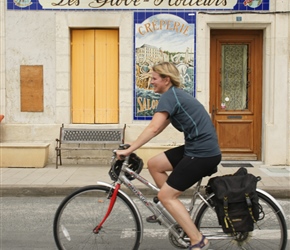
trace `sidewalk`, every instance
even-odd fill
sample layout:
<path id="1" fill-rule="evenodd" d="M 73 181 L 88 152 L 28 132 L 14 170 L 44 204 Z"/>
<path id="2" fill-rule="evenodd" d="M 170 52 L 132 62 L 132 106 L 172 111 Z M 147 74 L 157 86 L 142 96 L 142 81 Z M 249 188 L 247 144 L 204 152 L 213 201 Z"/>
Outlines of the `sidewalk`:
<path id="1" fill-rule="evenodd" d="M 109 166 L 104 167 L 89 165 L 91 166 L 77 165 L 63 165 L 56 169 L 54 164 L 50 164 L 43 168 L 0 168 L 0 183 L 1 187 L 0 196 L 65 196 L 77 188 L 87 185 L 94 185 L 97 181 L 101 181 L 110 183 L 112 182 L 108 174 Z M 258 188 L 262 189 L 273 195 L 276 198 L 290 198 L 290 166 L 267 166 L 256 163 L 252 163 L 253 167 L 247 167 L 248 172 L 257 176 L 261 176 L 262 180 L 258 184 Z M 212 176 L 220 175 L 231 174 L 237 171 L 239 167 L 224 167 L 219 164 L 218 173 Z M 139 182 L 135 180 L 133 182 L 142 193 L 148 195 L 156 195 L 149 190 L 149 189 Z M 142 177 L 153 183 L 154 183 L 147 169 L 145 167 L 141 173 Z M 203 186 L 207 183 L 209 177 L 203 179 Z M 187 190 L 184 195 L 190 195 L 190 190 Z"/>

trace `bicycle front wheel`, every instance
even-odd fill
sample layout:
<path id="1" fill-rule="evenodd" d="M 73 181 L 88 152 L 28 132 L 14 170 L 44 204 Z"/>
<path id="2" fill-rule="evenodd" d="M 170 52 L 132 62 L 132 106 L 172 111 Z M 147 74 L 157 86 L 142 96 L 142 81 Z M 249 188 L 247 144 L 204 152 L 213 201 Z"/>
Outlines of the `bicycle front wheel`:
<path id="1" fill-rule="evenodd" d="M 92 232 L 95 228 L 102 220 L 107 212 L 110 202 L 110 187 L 100 185 L 98 186 L 88 186 L 80 189 L 74 192 L 65 198 L 57 209 L 54 220 L 53 230 L 55 242 L 58 248 L 62 250 L 81 249 L 95 249 L 99 250 L 116 249 L 137 250 L 141 241 L 141 222 L 135 209 L 125 196 L 119 192 L 117 196 L 115 204 L 109 216 L 102 226 L 98 233 Z"/>
<path id="2" fill-rule="evenodd" d="M 251 249 L 258 250 L 285 250 L 287 243 L 287 228 L 285 219 L 279 207 L 267 196 L 257 191 L 259 198 L 259 202 L 262 207 L 264 214 L 264 218 L 257 222 L 253 232 L 241 233 L 237 237 L 223 233 L 222 229 L 218 222 L 217 216 L 214 210 L 205 204 L 200 209 L 196 217 L 195 223 L 199 230 L 210 240 L 212 248 L 216 250 L 221 250 L 228 249 L 226 250 L 240 249 L 247 250 Z"/>

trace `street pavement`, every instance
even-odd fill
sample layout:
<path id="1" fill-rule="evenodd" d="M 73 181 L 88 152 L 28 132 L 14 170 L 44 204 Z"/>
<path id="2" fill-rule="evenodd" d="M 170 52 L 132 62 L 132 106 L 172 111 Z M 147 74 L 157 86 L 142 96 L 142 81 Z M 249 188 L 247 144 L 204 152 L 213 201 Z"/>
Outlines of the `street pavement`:
<path id="1" fill-rule="evenodd" d="M 110 167 L 108 166 L 84 165 L 69 165 L 65 164 L 56 169 L 54 164 L 49 164 L 42 168 L 0 168 L 0 186 L 1 184 L 0 196 L 66 196 L 74 190 L 87 185 L 93 185 L 100 181 L 110 183 L 112 182 L 108 174 Z M 253 174 L 262 178 L 258 183 L 258 187 L 269 193 L 276 198 L 290 198 L 290 166 L 271 166 L 263 165 L 259 162 L 251 162 L 253 167 L 247 167 L 248 172 Z M 218 168 L 218 172 L 212 176 L 232 174 L 238 170 L 238 167 L 224 167 L 222 162 Z M 155 195 L 155 193 L 138 181 L 134 179 L 133 184 L 145 195 Z M 150 182 L 154 183 L 149 171 L 145 168 L 142 169 L 141 176 Z M 209 177 L 205 177 L 202 182 L 203 186 L 207 184 Z M 185 196 L 191 194 L 191 188 L 184 193 Z M 127 188 L 123 187 L 126 192 Z M 240 162 L 235 163 L 240 165 Z"/>

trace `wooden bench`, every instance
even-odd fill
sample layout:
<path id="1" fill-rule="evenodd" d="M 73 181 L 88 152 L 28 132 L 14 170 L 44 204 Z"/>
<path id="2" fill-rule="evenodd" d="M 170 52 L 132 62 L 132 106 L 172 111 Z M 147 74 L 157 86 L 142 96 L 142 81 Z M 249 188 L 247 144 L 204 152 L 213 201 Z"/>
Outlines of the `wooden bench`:
<path id="1" fill-rule="evenodd" d="M 83 144 L 119 144 L 124 143 L 126 123 L 123 128 L 111 128 L 105 129 L 91 128 L 93 129 L 85 128 L 78 128 L 66 127 L 62 124 L 60 128 L 60 136 L 56 139 L 57 145 L 55 149 L 56 151 L 56 168 L 58 168 L 58 165 L 62 165 L 61 150 L 94 150 L 94 148 L 87 148 L 89 147 L 81 148 L 80 145 Z M 63 147 L 62 144 L 77 144 L 77 147 Z"/>

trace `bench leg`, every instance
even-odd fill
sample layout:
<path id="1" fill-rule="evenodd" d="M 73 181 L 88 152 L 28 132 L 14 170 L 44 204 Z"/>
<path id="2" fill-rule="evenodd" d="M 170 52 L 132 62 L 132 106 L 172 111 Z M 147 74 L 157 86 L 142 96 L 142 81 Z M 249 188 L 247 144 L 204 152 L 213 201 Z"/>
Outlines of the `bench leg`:
<path id="1" fill-rule="evenodd" d="M 62 164 L 61 153 L 61 150 L 60 149 L 56 147 L 56 169 L 58 169 L 58 165 L 63 165 Z M 58 163 L 59 161 L 59 164 Z"/>
<path id="2" fill-rule="evenodd" d="M 56 152 L 56 169 L 58 169 L 58 161 L 59 155 L 58 150 L 59 149 L 55 148 Z"/>
<path id="3" fill-rule="evenodd" d="M 61 154 L 61 150 L 59 150 L 59 153 L 60 165 L 62 165 L 62 159 Z"/>

